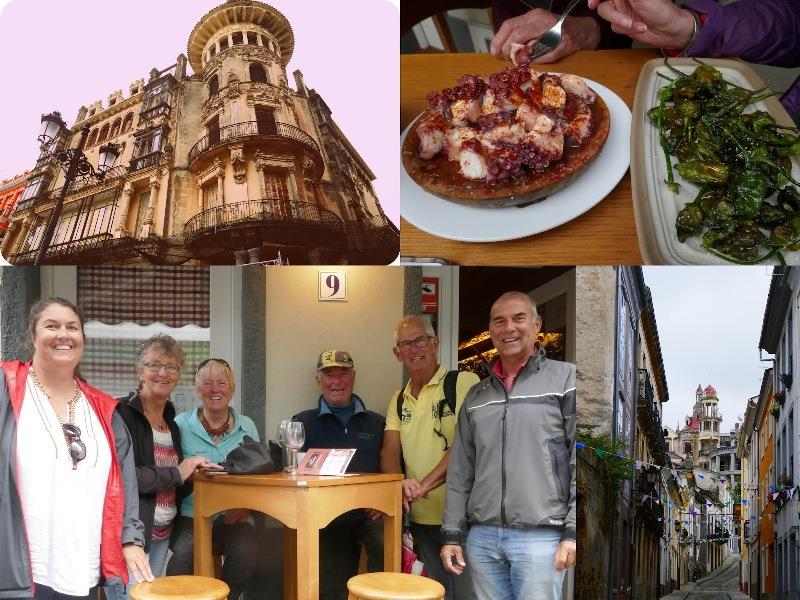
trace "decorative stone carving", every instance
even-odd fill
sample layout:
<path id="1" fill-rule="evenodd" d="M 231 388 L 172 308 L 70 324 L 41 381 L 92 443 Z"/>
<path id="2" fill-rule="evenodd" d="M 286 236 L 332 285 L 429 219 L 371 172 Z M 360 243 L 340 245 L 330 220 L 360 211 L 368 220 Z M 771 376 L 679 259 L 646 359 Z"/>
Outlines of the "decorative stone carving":
<path id="1" fill-rule="evenodd" d="M 231 155 L 230 153 L 230 159 L 233 169 L 234 180 L 238 184 L 244 184 L 246 180 L 246 161 L 244 157 L 244 147 L 240 144 L 230 146 Z"/>
<path id="2" fill-rule="evenodd" d="M 216 112 L 221 109 L 222 105 L 222 100 L 218 93 L 204 103 L 201 110 L 202 118 L 204 122 L 212 113 Z"/>
<path id="3" fill-rule="evenodd" d="M 224 178 L 225 172 L 225 164 L 223 160 L 218 158 L 213 161 L 212 169 L 218 178 Z"/>
<path id="4" fill-rule="evenodd" d="M 303 169 L 305 170 L 309 170 L 313 168 L 315 163 L 312 159 L 307 156 L 305 156 L 303 162 Z"/>

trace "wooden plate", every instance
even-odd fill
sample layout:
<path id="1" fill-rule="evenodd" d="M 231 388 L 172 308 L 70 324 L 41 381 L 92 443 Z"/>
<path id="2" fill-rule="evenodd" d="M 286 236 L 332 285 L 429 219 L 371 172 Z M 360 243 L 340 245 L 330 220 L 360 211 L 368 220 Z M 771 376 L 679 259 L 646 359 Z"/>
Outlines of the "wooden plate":
<path id="1" fill-rule="evenodd" d="M 498 184 L 488 184 L 483 180 L 467 179 L 459 173 L 460 166 L 458 162 L 449 160 L 445 151 L 430 160 L 422 160 L 418 155 L 419 140 L 413 123 L 401 149 L 403 165 L 411 178 L 428 192 L 444 199 L 482 207 L 505 207 L 531 203 L 542 199 L 568 185 L 590 164 L 602 148 L 608 136 L 610 125 L 610 117 L 608 107 L 598 93 L 595 101 L 591 106 L 594 128 L 592 134 L 577 148 L 565 147 L 562 159 L 553 163 L 541 173 L 531 173 L 524 177 L 514 178 Z"/>

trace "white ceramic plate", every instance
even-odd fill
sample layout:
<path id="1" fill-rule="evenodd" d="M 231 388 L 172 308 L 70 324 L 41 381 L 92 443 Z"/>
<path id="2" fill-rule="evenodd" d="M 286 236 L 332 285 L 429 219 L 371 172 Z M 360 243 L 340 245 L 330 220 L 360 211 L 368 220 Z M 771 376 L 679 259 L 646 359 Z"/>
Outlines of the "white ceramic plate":
<path id="1" fill-rule="evenodd" d="M 657 127 L 652 125 L 646 115 L 647 110 L 658 104 L 658 91 L 669 82 L 657 74 L 661 73 L 672 78 L 676 75 L 658 59 L 645 63 L 638 83 L 634 103 L 634 112 L 637 116 L 631 139 L 632 164 L 631 171 L 634 208 L 641 251 L 646 264 L 701 265 L 730 265 L 731 263 L 714 255 L 702 248 L 700 236 L 694 236 L 683 242 L 678 241 L 675 223 L 678 212 L 688 203 L 693 201 L 699 189 L 697 185 L 683 180 L 674 168 L 678 158 L 671 156 L 675 181 L 681 184 L 678 194 L 671 192 L 663 182 L 667 179 L 666 162 L 660 145 Z M 728 60 L 702 59 L 720 70 L 725 80 L 750 89 L 758 89 L 763 85 L 757 75 L 744 63 Z M 777 100 L 772 98 L 750 105 L 745 111 L 768 110 L 778 123 L 792 125 L 791 119 Z M 684 72 L 691 72 L 699 65 L 690 59 L 670 59 L 670 64 Z M 800 252 L 783 252 L 787 263 L 800 264 Z M 792 175 L 800 179 L 800 172 L 796 158 L 793 162 Z M 763 264 L 778 264 L 777 258 Z M 762 248 L 761 255 L 767 253 Z"/>
<path id="2" fill-rule="evenodd" d="M 607 104 L 610 115 L 609 134 L 605 144 L 593 162 L 569 185 L 544 199 L 529 206 L 500 208 L 480 208 L 442 199 L 429 193 L 412 180 L 401 164 L 400 169 L 401 215 L 418 228 L 443 238 L 469 242 L 489 242 L 511 240 L 543 232 L 556 227 L 586 212 L 611 192 L 627 171 L 630 161 L 629 148 L 631 112 L 622 100 L 610 89 L 586 78 L 587 83 Z M 411 125 L 403 132 L 400 142 L 401 148 Z"/>

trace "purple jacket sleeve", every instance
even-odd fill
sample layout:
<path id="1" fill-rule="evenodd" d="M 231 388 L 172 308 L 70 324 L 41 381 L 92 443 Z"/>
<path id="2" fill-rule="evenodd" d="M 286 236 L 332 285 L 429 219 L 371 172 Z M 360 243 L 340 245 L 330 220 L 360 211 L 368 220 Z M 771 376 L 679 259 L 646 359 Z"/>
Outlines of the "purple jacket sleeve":
<path id="1" fill-rule="evenodd" d="M 702 57 L 736 56 L 749 62 L 786 67 L 800 66 L 800 3 L 796 0 L 740 0 L 724 7 L 715 0 L 690 0 L 684 6 L 707 16 L 695 42 L 683 56 Z M 794 118 L 800 116 L 800 79 L 798 78 L 780 101 Z"/>

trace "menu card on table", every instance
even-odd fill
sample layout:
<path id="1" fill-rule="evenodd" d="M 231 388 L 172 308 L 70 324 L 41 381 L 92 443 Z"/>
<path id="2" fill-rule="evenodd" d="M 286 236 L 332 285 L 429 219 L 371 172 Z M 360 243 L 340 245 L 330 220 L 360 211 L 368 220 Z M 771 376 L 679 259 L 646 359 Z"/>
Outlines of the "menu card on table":
<path id="1" fill-rule="evenodd" d="M 321 449 L 311 448 L 306 453 L 298 467 L 298 474 L 305 475 L 328 475 L 339 476 L 344 475 L 349 464 L 355 454 L 356 449 Z"/>

